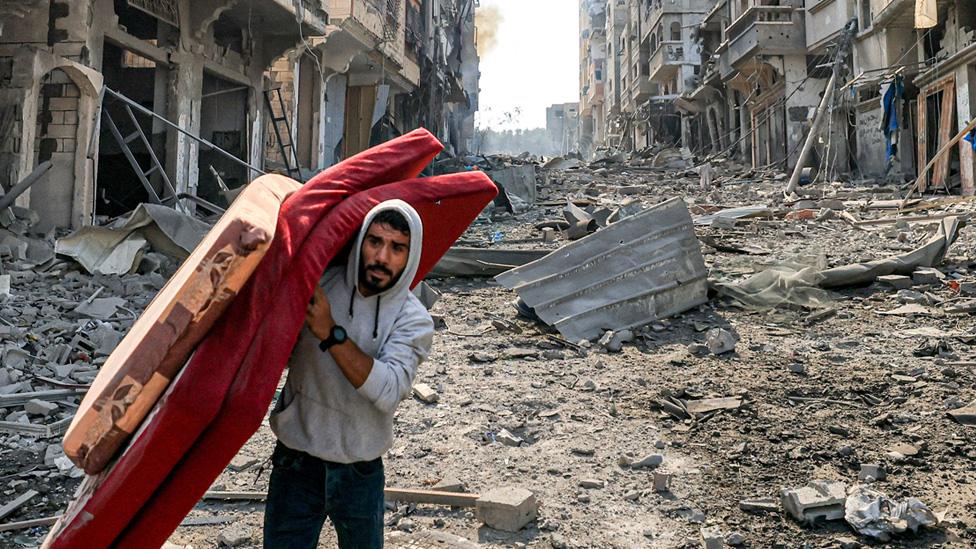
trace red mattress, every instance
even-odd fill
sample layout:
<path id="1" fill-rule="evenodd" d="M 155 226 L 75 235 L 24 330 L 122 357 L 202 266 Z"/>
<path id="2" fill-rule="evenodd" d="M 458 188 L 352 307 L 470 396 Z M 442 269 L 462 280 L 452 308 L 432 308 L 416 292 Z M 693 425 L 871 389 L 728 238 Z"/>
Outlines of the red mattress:
<path id="1" fill-rule="evenodd" d="M 265 315 L 273 309 L 276 291 L 284 276 L 292 272 L 292 262 L 309 233 L 334 205 L 360 191 L 418 175 L 443 147 L 426 129 L 416 131 L 359 154 L 319 174 L 286 200 L 281 209 L 274 238 L 264 258 L 248 282 L 197 348 L 193 355 L 136 433 L 123 453 L 100 474 L 86 478 L 62 518 L 52 529 L 44 545 L 50 547 L 101 547 L 111 545 L 217 414 L 249 348 L 240 342 L 253 340 L 266 325 L 274 325 Z"/>
<path id="2" fill-rule="evenodd" d="M 157 546 L 164 543 L 221 472 L 260 425 L 268 410 L 278 383 L 304 322 L 306 307 L 317 283 L 329 262 L 358 232 L 365 216 L 370 209 L 384 200 L 399 198 L 412 205 L 419 213 L 425 228 L 420 266 L 412 285 L 419 283 L 427 273 L 497 193 L 495 185 L 482 172 L 468 172 L 394 183 L 358 193 L 337 205 L 304 242 L 289 273 L 277 289 L 273 306 L 275 322 L 263 325 L 252 342 L 242 365 L 216 418 L 116 542 L 119 547 Z"/>

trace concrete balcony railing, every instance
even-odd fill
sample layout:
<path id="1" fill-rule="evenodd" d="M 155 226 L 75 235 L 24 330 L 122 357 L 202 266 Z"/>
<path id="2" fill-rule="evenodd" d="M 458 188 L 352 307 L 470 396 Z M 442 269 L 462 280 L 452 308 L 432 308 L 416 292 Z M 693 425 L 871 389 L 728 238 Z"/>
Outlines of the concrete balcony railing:
<path id="1" fill-rule="evenodd" d="M 669 81 L 676 75 L 679 70 L 681 65 L 685 62 L 685 55 L 682 41 L 679 40 L 675 41 L 662 41 L 651 56 L 649 62 L 649 73 L 651 81 L 660 83 Z"/>
<path id="2" fill-rule="evenodd" d="M 651 0 L 648 6 L 641 10 L 642 24 L 642 39 L 651 33 L 653 29 L 657 28 L 657 24 L 661 17 L 668 14 L 705 13 L 709 11 L 713 6 L 715 0 Z"/>
<path id="3" fill-rule="evenodd" d="M 630 84 L 630 95 L 634 103 L 640 103 L 650 98 L 655 92 L 656 87 L 646 76 L 637 78 Z"/>
<path id="4" fill-rule="evenodd" d="M 738 18 L 730 24 L 726 32 L 727 40 L 719 49 L 721 58 L 720 66 L 735 69 L 756 55 L 806 54 L 806 42 L 803 12 L 790 6 L 753 6 L 748 9 Z"/>
<path id="5" fill-rule="evenodd" d="M 583 94 L 586 104 L 592 104 L 603 103 L 604 93 L 604 83 L 592 83 L 587 86 Z"/>
<path id="6" fill-rule="evenodd" d="M 328 11 L 331 24 L 347 27 L 354 26 L 364 32 L 366 38 L 380 44 L 379 49 L 386 56 L 399 63 L 403 61 L 405 46 L 405 4 L 406 0 L 328 0 Z"/>

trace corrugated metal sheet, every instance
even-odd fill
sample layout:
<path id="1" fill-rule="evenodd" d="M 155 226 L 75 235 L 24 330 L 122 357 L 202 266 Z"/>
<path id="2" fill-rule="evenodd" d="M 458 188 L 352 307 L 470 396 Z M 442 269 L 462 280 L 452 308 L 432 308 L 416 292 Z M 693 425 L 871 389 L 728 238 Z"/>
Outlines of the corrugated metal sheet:
<path id="1" fill-rule="evenodd" d="M 605 330 L 617 330 L 636 327 L 685 311 L 707 301 L 707 272 L 690 215 L 682 199 L 674 198 L 611 225 L 585 238 L 567 245 L 541 259 L 498 275 L 495 279 L 502 285 L 517 292 L 542 320 L 558 329 L 570 341 L 598 338 Z"/>

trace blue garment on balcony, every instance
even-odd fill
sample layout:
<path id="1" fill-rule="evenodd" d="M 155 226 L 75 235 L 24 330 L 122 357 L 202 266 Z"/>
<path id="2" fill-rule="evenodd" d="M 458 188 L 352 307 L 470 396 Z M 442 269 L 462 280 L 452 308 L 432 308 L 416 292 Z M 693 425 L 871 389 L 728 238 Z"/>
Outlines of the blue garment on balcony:
<path id="1" fill-rule="evenodd" d="M 893 155 L 897 155 L 897 133 L 899 129 L 899 106 L 904 94 L 904 84 L 902 75 L 898 75 L 895 79 L 889 86 L 883 98 L 884 117 L 882 123 L 882 130 L 886 138 L 886 161 L 890 161 Z"/>

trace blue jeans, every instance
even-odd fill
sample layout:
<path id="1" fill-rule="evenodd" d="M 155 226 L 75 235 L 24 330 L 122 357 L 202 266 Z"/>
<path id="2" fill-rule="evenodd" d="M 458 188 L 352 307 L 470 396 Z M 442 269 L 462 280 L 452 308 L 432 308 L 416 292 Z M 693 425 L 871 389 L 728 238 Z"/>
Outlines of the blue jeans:
<path id="1" fill-rule="evenodd" d="M 264 518 L 264 549 L 315 549 L 326 517 L 331 519 L 336 531 L 340 549 L 380 549 L 383 545 L 384 486 L 385 480 L 382 459 L 346 464 L 329 462 L 289 448 L 278 442 L 272 457 L 273 467 L 270 478 Z"/>

